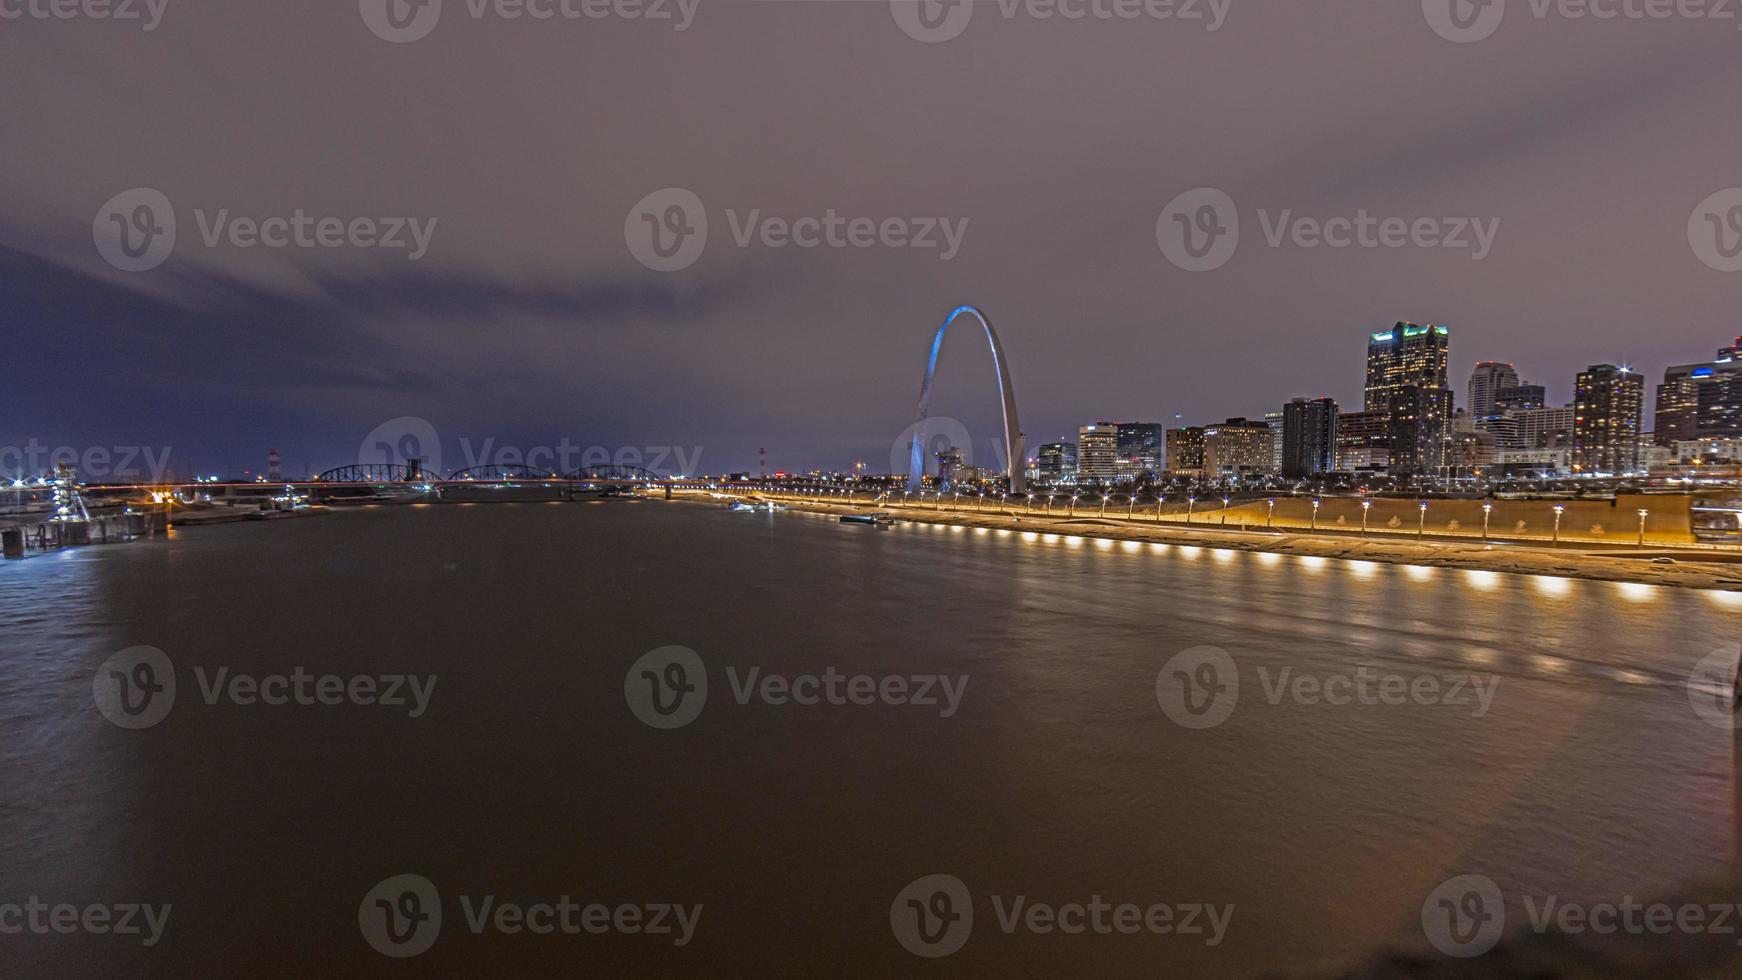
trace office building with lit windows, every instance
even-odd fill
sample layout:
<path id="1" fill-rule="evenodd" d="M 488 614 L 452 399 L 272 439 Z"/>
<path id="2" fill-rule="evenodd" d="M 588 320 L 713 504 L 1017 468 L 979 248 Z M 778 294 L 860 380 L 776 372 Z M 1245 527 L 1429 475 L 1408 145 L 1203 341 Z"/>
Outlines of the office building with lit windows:
<path id="1" fill-rule="evenodd" d="M 1201 427 L 1184 427 L 1166 430 L 1166 449 L 1167 471 L 1171 476 L 1194 477 L 1203 476 L 1205 465 L 1205 429 Z"/>
<path id="2" fill-rule="evenodd" d="M 1641 470 L 1641 445 L 1644 380 L 1637 372 L 1610 364 L 1593 365 L 1578 375 L 1574 408 L 1574 472 L 1586 475 L 1625 475 Z"/>
<path id="3" fill-rule="evenodd" d="M 1719 350 L 1715 359 L 1708 363 L 1673 366 L 1666 370 L 1663 383 L 1657 387 L 1654 438 L 1658 446 L 1672 447 L 1681 442 L 1707 438 L 1725 438 L 1742 436 L 1742 336 L 1735 343 Z"/>
<path id="4" fill-rule="evenodd" d="M 1038 481 L 1050 485 L 1069 484 L 1076 482 L 1078 465 L 1078 452 L 1076 443 L 1062 442 L 1042 444 L 1039 449 L 1036 476 Z"/>
<path id="5" fill-rule="evenodd" d="M 1364 411 L 1390 411 L 1393 395 L 1406 386 L 1428 389 L 1442 389 L 1448 387 L 1449 330 L 1443 326 L 1400 322 L 1390 331 L 1371 335 L 1368 343 Z"/>
<path id="6" fill-rule="evenodd" d="M 1118 476 L 1117 425 L 1113 423 L 1099 422 L 1083 426 L 1079 429 L 1077 474 L 1079 482 L 1088 483 L 1112 484 Z"/>
<path id="7" fill-rule="evenodd" d="M 1504 390 L 1517 387 L 1519 383 L 1518 373 L 1512 364 L 1498 361 L 1487 361 L 1476 364 L 1468 384 L 1468 402 L 1466 407 L 1473 419 L 1480 420 L 1496 413 L 1498 396 Z"/>

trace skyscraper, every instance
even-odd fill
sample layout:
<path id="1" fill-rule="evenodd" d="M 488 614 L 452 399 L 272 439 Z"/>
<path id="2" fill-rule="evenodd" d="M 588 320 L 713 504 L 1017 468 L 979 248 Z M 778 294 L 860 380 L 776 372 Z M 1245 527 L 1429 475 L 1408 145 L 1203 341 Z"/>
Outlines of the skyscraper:
<path id="1" fill-rule="evenodd" d="M 1276 474 L 1281 474 L 1283 467 L 1284 412 L 1279 411 L 1266 413 L 1264 419 L 1271 432 L 1271 458 L 1269 472 Z"/>
<path id="2" fill-rule="evenodd" d="M 1337 421 L 1336 439 L 1337 469 L 1344 471 L 1379 470 L 1388 468 L 1390 460 L 1390 413 L 1386 411 L 1364 411 L 1340 414 Z"/>
<path id="3" fill-rule="evenodd" d="M 1468 386 L 1468 409 L 1474 419 L 1480 420 L 1496 413 L 1496 398 L 1502 390 L 1518 387 L 1519 379 L 1513 364 L 1495 361 L 1485 361 L 1477 364 L 1471 376 Z"/>
<path id="4" fill-rule="evenodd" d="M 1541 409 L 1546 405 L 1546 389 L 1543 385 L 1526 384 L 1522 383 L 1511 387 L 1504 388 L 1496 393 L 1494 406 L 1497 411 Z"/>
<path id="5" fill-rule="evenodd" d="M 1727 438 L 1742 436 L 1742 337 L 1738 337 L 1733 345 L 1720 349 L 1715 359 L 1709 363 L 1673 366 L 1666 369 L 1664 381 L 1657 389 L 1654 438 L 1657 445 L 1672 447 L 1678 442 L 1710 437 Z"/>
<path id="6" fill-rule="evenodd" d="M 1080 427 L 1078 447 L 1078 481 L 1111 484 L 1118 474 L 1117 426 L 1106 421 Z"/>
<path id="7" fill-rule="evenodd" d="M 1583 474 L 1622 475 L 1637 472 L 1641 467 L 1641 417 L 1643 409 L 1644 380 L 1638 373 L 1609 364 L 1592 366 L 1577 376 L 1574 428 L 1574 471 Z"/>
<path id="8" fill-rule="evenodd" d="M 1039 450 L 1037 477 L 1041 482 L 1053 485 L 1076 482 L 1078 466 L 1078 448 L 1075 443 L 1063 442 L 1043 444 Z"/>
<path id="9" fill-rule="evenodd" d="M 1163 467 L 1164 426 L 1154 423 L 1120 423 L 1117 428 L 1116 449 L 1118 456 L 1118 468 L 1121 479 L 1154 480 Z"/>
<path id="10" fill-rule="evenodd" d="M 1297 479 L 1334 470 L 1336 464 L 1336 440 L 1338 409 L 1336 402 L 1328 396 L 1316 399 L 1298 398 L 1284 405 L 1284 440 L 1282 473 L 1286 478 Z"/>
<path id="11" fill-rule="evenodd" d="M 1400 322 L 1390 331 L 1371 335 L 1368 346 L 1364 411 L 1389 410 L 1392 395 L 1407 384 L 1423 388 L 1447 388 L 1448 382 L 1449 330 L 1443 326 Z"/>
<path id="12" fill-rule="evenodd" d="M 1393 475 L 1430 475 L 1447 465 L 1451 434 L 1452 392 L 1449 388 L 1403 385 L 1394 390 L 1390 397 L 1390 470 Z"/>
<path id="13" fill-rule="evenodd" d="M 1177 476 L 1202 476 L 1205 465 L 1205 431 L 1203 427 L 1185 427 L 1166 430 L 1166 456 L 1168 473 Z"/>
<path id="14" fill-rule="evenodd" d="M 1389 469 L 1397 475 L 1430 473 L 1446 465 L 1454 401 L 1453 393 L 1448 386 L 1449 330 L 1443 326 L 1400 322 L 1390 331 L 1369 336 L 1364 411 L 1388 413 Z"/>

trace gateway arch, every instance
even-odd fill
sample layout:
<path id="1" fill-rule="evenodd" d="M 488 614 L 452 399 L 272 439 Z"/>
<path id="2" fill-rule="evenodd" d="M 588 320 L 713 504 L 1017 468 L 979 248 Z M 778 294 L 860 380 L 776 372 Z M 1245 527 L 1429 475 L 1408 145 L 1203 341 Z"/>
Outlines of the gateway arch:
<path id="1" fill-rule="evenodd" d="M 983 329 L 991 351 L 1001 394 L 1006 443 L 1007 473 L 1011 492 L 1018 493 L 1024 490 L 1025 446 L 1007 363 L 998 336 L 986 315 L 975 306 L 961 306 L 953 311 L 937 332 L 932 345 L 923 382 L 911 446 L 909 490 L 915 494 L 922 488 L 925 469 L 925 430 L 934 378 L 944 338 L 954 323 L 964 316 L 972 316 Z"/>

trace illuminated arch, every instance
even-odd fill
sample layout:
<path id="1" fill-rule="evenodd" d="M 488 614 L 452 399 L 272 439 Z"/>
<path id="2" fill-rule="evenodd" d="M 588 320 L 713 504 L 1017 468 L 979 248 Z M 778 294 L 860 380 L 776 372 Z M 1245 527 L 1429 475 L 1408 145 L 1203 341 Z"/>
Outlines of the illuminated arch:
<path id="1" fill-rule="evenodd" d="M 1011 492 L 1022 492 L 1024 488 L 1025 445 L 1020 426 L 1014 393 L 1001 343 L 990 321 L 982 311 L 972 306 L 961 306 L 954 310 L 939 329 L 933 342 L 923 382 L 911 448 L 909 490 L 916 493 L 921 489 L 925 468 L 925 426 L 929 413 L 929 402 L 942 344 L 949 329 L 961 316 L 970 315 L 979 322 L 985 333 L 993 358 L 1003 404 L 1003 417 L 1006 437 L 1007 471 Z"/>

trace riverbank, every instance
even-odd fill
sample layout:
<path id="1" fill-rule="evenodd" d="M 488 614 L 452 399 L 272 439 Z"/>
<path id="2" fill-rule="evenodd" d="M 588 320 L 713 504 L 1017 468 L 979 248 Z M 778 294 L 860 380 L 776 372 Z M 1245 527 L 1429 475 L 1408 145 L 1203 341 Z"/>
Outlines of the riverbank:
<path id="1" fill-rule="evenodd" d="M 1523 545 L 1357 538 L 1286 531 L 1223 530 L 1110 518 L 996 514 L 912 507 L 870 507 L 826 502 L 807 497 L 762 494 L 796 510 L 836 515 L 877 511 L 913 523 L 980 528 L 1011 533 L 1026 533 L 1270 554 L 1618 582 L 1671 587 L 1742 592 L 1742 565 L 1681 560 L 1673 564 L 1653 564 L 1647 558 L 1617 557 L 1588 550 L 1556 549 Z"/>

